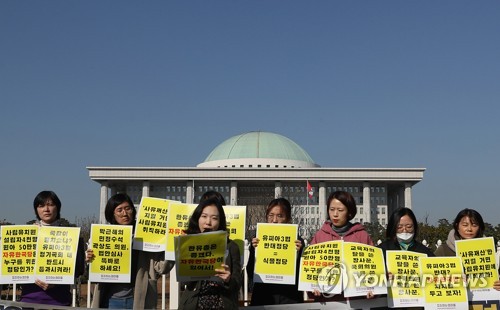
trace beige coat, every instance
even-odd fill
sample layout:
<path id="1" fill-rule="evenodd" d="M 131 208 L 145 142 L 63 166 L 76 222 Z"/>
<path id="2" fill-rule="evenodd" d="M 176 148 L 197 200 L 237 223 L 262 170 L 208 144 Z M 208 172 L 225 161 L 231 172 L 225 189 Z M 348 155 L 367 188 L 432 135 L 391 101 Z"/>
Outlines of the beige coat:
<path id="1" fill-rule="evenodd" d="M 157 287 L 157 281 L 160 275 L 168 273 L 174 265 L 175 261 L 167 261 L 163 260 L 163 253 L 156 253 L 150 252 L 138 251 L 137 266 L 137 273 L 135 276 L 134 299 L 134 309 L 156 309 L 158 296 Z M 91 308 L 98 308 L 101 303 L 102 295 L 99 284 L 95 286 Z"/>

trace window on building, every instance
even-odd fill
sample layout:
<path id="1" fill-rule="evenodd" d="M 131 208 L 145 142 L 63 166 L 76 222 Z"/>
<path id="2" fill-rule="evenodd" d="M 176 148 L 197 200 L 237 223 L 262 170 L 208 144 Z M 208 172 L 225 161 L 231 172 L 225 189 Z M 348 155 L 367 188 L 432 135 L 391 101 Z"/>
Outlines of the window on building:
<path id="1" fill-rule="evenodd" d="M 363 207 L 360 207 L 359 210 L 360 210 L 360 214 L 363 214 Z"/>

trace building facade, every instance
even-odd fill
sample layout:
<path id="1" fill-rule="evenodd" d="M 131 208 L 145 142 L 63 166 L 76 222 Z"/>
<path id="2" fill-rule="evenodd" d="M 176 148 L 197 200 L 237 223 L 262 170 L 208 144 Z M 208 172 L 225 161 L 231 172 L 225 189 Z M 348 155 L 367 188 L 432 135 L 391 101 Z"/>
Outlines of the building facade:
<path id="1" fill-rule="evenodd" d="M 137 205 L 143 196 L 163 198 L 189 203 L 198 203 L 202 194 L 208 190 L 214 190 L 222 193 L 229 205 L 247 205 L 248 229 L 252 231 L 261 213 L 252 211 L 264 210 L 271 199 L 278 197 L 286 197 L 293 205 L 293 222 L 299 224 L 301 235 L 308 239 L 311 231 L 317 230 L 327 217 L 326 201 L 330 193 L 340 190 L 349 192 L 355 197 L 358 211 L 353 221 L 364 223 L 369 222 L 378 222 L 385 227 L 389 214 L 398 207 L 412 208 L 412 187 L 423 179 L 424 168 L 328 168 L 317 165 L 303 149 L 290 139 L 274 133 L 264 132 L 249 132 L 229 138 L 213 149 L 204 161 L 195 167 L 87 167 L 90 178 L 100 184 L 100 221 L 104 222 L 104 209 L 109 196 L 119 192 L 126 192 Z M 307 181 L 312 187 L 312 198 L 307 191 Z"/>

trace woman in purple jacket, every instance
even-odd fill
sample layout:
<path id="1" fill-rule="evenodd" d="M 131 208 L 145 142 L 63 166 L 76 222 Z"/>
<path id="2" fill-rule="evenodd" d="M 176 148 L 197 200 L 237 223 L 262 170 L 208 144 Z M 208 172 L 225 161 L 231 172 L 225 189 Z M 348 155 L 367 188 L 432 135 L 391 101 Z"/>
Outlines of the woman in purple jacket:
<path id="1" fill-rule="evenodd" d="M 34 284 L 22 284 L 21 302 L 63 306 L 71 306 L 72 298 L 70 285 L 63 284 L 57 285 L 47 283 L 38 279 L 36 279 Z M 35 197 L 33 205 L 37 220 L 34 224 L 41 226 L 63 226 L 60 215 L 61 209 L 61 202 L 57 195 L 52 191 L 42 191 Z M 75 269 L 75 278 L 84 273 L 84 254 L 83 241 L 79 239 Z"/>
<path id="2" fill-rule="evenodd" d="M 327 209 L 329 218 L 316 233 L 309 244 L 314 244 L 331 241 L 340 240 L 348 242 L 356 242 L 369 245 L 373 245 L 373 241 L 362 224 L 349 222 L 355 217 L 357 210 L 354 197 L 350 193 L 343 191 L 337 191 L 330 194 L 327 201 Z M 321 294 L 322 293 L 316 290 L 312 294 L 315 301 L 320 302 L 345 300 L 344 295 L 337 295 L 332 298 L 327 298 Z"/>

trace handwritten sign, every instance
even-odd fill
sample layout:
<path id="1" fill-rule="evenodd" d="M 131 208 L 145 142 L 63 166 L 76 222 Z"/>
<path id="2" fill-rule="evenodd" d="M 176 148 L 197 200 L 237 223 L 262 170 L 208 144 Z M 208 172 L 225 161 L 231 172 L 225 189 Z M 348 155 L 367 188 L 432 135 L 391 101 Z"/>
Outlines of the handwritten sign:
<path id="1" fill-rule="evenodd" d="M 91 229 L 91 241 L 90 246 L 93 250 L 95 256 L 90 265 L 89 279 L 92 282 L 130 283 L 131 279 L 132 233 L 132 225 L 116 225 L 92 224 Z"/>
<path id="2" fill-rule="evenodd" d="M 171 201 L 163 199 L 150 197 L 142 197 L 137 216 L 137 223 L 135 227 L 134 241 L 133 246 L 136 249 L 151 252 L 160 252 L 165 251 L 166 247 L 167 231 L 167 219 L 168 209 Z"/>
<path id="3" fill-rule="evenodd" d="M 254 282 L 264 283 L 287 284 L 295 284 L 296 259 L 297 253 L 294 242 L 297 238 L 297 233 L 298 227 L 294 224 L 271 224 L 257 223 L 257 233 L 256 237 L 260 240 L 256 250 L 255 261 Z"/>

